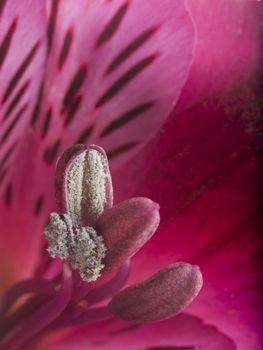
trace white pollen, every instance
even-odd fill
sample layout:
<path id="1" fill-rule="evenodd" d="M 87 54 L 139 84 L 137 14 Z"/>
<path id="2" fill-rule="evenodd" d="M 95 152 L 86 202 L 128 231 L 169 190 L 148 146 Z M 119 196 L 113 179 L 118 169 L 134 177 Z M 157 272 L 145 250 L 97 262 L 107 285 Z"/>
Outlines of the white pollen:
<path id="1" fill-rule="evenodd" d="M 49 225 L 45 228 L 44 233 L 49 242 L 49 246 L 47 250 L 52 258 L 58 257 L 63 260 L 68 258 L 69 254 L 69 243 L 73 234 L 72 229 L 72 222 L 70 216 L 66 214 L 62 214 L 60 215 L 56 213 L 50 213 L 50 220 Z"/>
<path id="2" fill-rule="evenodd" d="M 104 267 L 102 261 L 105 256 L 106 248 L 103 242 L 103 238 L 97 235 L 96 231 L 91 227 L 83 227 L 78 229 L 76 234 L 74 238 L 74 242 L 71 248 L 71 259 L 73 268 L 78 270 L 82 279 L 89 282 L 97 280 L 101 276 L 101 272 Z"/>
<path id="3" fill-rule="evenodd" d="M 67 214 L 50 213 L 50 221 L 44 232 L 49 242 L 48 252 L 53 259 L 57 257 L 63 260 L 70 258 L 70 261 L 73 268 L 78 270 L 82 279 L 89 282 L 97 280 L 101 276 L 101 272 L 104 267 L 102 261 L 106 253 L 106 246 L 105 248 L 103 237 L 99 236 L 95 230 L 91 227 L 73 227 L 73 223 L 70 216 Z"/>
<path id="4" fill-rule="evenodd" d="M 106 162 L 102 154 L 95 150 L 90 150 L 86 155 L 86 166 L 84 170 L 85 171 L 83 179 L 83 199 L 82 201 L 84 205 L 82 206 L 83 210 L 82 215 L 87 215 L 87 210 L 89 216 L 92 220 L 96 220 L 100 215 L 103 212 L 106 200 L 106 185 L 108 173 L 108 167 Z"/>
<path id="5" fill-rule="evenodd" d="M 73 220 L 74 224 L 81 225 L 81 207 L 82 197 L 83 187 L 82 189 L 84 170 L 85 156 L 85 152 L 82 153 L 74 159 L 73 163 L 70 168 L 67 175 L 67 190 L 68 196 L 67 200 L 68 206 L 68 212 L 70 213 Z"/>
<path id="6" fill-rule="evenodd" d="M 107 159 L 98 151 L 94 149 L 90 149 L 87 151 L 83 152 L 74 159 L 72 164 L 67 173 L 68 212 L 69 212 L 73 220 L 74 224 L 81 226 L 85 225 L 96 220 L 100 215 L 103 212 L 107 198 L 106 188 L 108 183 L 111 187 L 111 178 L 108 166 Z"/>

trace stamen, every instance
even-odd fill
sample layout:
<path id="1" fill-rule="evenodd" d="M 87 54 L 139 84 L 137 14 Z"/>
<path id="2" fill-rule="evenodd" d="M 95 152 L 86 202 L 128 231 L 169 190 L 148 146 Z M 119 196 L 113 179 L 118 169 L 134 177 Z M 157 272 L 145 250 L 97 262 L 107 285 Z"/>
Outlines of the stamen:
<path id="1" fill-rule="evenodd" d="M 72 221 L 69 215 L 65 214 L 60 215 L 56 213 L 50 213 L 50 222 L 44 231 L 44 233 L 47 238 L 49 242 L 49 248 L 47 249 L 49 253 L 52 258 L 58 257 L 63 260 L 67 259 L 69 255 L 69 247 L 70 237 L 73 237 L 72 225 Z"/>
<path id="2" fill-rule="evenodd" d="M 78 155 L 73 160 L 67 172 L 67 179 L 66 188 L 67 194 L 68 212 L 71 216 L 74 224 L 80 226 L 92 223 L 97 219 L 104 210 L 106 204 L 111 207 L 112 203 L 112 189 L 111 178 L 107 158 L 101 149 L 89 148 Z"/>
<path id="3" fill-rule="evenodd" d="M 83 179 L 83 196 L 82 201 L 86 204 L 82 206 L 82 210 L 88 208 L 88 216 L 93 222 L 97 219 L 104 210 L 106 194 L 106 185 L 108 173 L 105 169 L 107 165 L 104 158 L 97 150 L 91 150 L 86 153 L 86 163 L 89 166 L 84 169 L 85 173 Z M 86 213 L 82 211 L 82 216 L 85 220 Z"/>
<path id="4" fill-rule="evenodd" d="M 109 311 L 106 306 L 102 306 L 102 307 L 93 308 L 88 310 L 84 310 L 78 315 L 74 317 L 75 316 L 68 315 L 60 318 L 49 327 L 48 330 L 56 330 L 65 327 L 72 327 L 84 325 L 113 318 L 112 314 Z"/>
<path id="5" fill-rule="evenodd" d="M 88 282 L 97 280 L 101 276 L 101 272 L 104 267 L 102 260 L 105 256 L 106 248 L 103 242 L 103 238 L 97 235 L 96 231 L 90 227 L 81 228 L 77 230 L 75 237 L 74 235 L 74 240 L 70 250 L 70 254 L 73 268 L 78 269 L 79 273 L 83 280 Z"/>
<path id="6" fill-rule="evenodd" d="M 34 293 L 40 295 L 54 296 L 55 291 L 54 287 L 52 283 L 44 279 L 40 278 L 33 278 L 31 279 L 23 280 L 15 284 L 7 291 L 2 299 L 2 305 L 0 305 L 0 316 L 3 316 L 11 307 L 22 295 L 30 293 Z"/>
<path id="7" fill-rule="evenodd" d="M 58 257 L 63 260 L 70 258 L 71 263 L 73 268 L 78 270 L 80 275 L 84 281 L 95 281 L 101 276 L 101 272 L 104 267 L 102 261 L 105 257 L 106 249 L 102 236 L 99 236 L 95 230 L 91 227 L 74 227 L 71 218 L 68 214 L 62 214 L 52 213 L 50 216 L 50 222 L 44 232 L 49 242 L 48 253 L 54 258 Z"/>
<path id="8" fill-rule="evenodd" d="M 12 315 L 7 318 L 4 318 L 0 323 L 0 344 L 2 340 L 2 339 L 6 337 L 6 336 L 10 336 L 10 331 L 14 330 L 17 326 L 21 325 L 32 313 L 51 299 L 50 297 L 42 295 L 36 295 L 31 298 L 19 307 Z"/>
<path id="9" fill-rule="evenodd" d="M 22 327 L 18 327 L 15 337 L 8 338 L 2 348 L 4 350 L 14 350 L 21 349 L 26 343 L 32 339 L 34 335 L 38 333 L 43 329 L 44 329 L 61 315 L 61 314 L 65 309 L 70 301 L 73 286 L 72 281 L 72 277 L 71 272 L 68 266 L 64 265 L 63 274 L 63 279 L 60 288 L 54 298 L 49 302 L 44 305 L 42 305 L 33 312 L 28 318 L 23 321 Z"/>
<path id="10" fill-rule="evenodd" d="M 53 280 L 60 275 L 62 270 L 63 264 L 63 263 L 59 258 L 51 261 L 50 262 L 46 269 L 44 271 L 42 275 L 43 277 L 44 278 L 48 280 Z"/>
<path id="11" fill-rule="evenodd" d="M 109 304 L 109 309 L 113 314 L 126 321 L 130 321 L 136 323 L 144 323 L 157 321 L 172 317 L 183 310 L 186 306 L 192 302 L 199 292 L 202 286 L 202 274 L 197 266 L 193 266 L 187 263 L 175 263 L 163 269 L 147 280 L 127 288 L 115 296 Z"/>
<path id="12" fill-rule="evenodd" d="M 97 232 L 98 232 L 103 236 L 105 244 L 107 248 L 107 253 L 104 261 L 105 265 L 104 273 L 112 272 L 118 269 L 126 260 L 130 258 L 141 249 L 144 244 L 150 239 L 155 232 L 159 224 L 160 219 L 159 210 L 159 205 L 147 198 L 132 198 L 117 205 L 109 209 L 103 213 L 94 225 Z"/>
<path id="13" fill-rule="evenodd" d="M 81 218 L 80 216 L 81 210 L 82 194 L 83 188 L 82 188 L 84 172 L 84 165 L 86 152 L 83 152 L 75 158 L 68 172 L 67 181 L 68 204 L 68 211 L 72 217 L 73 221 L 76 225 L 81 225 Z"/>
<path id="14" fill-rule="evenodd" d="M 117 274 L 109 281 L 98 287 L 94 288 L 88 293 L 86 298 L 85 299 L 88 303 L 88 305 L 98 303 L 106 299 L 111 297 L 120 290 L 121 290 L 127 281 L 130 273 L 130 262 L 128 259 L 119 270 Z"/>

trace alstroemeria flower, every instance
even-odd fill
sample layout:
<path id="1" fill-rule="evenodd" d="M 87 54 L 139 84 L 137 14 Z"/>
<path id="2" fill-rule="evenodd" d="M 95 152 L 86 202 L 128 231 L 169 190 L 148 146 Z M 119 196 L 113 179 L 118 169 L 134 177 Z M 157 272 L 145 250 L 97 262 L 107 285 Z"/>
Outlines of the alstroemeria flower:
<path id="1" fill-rule="evenodd" d="M 70 0 L 28 1 L 2 0 L 0 4 L 0 82 L 1 86 L 0 181 L 1 190 L 0 213 L 0 294 L 4 295 L 8 288 L 19 281 L 40 298 L 15 320 L 22 325 L 42 301 L 52 300 L 43 322 L 50 322 L 50 317 L 57 318 L 71 298 L 68 292 L 72 289 L 71 269 L 65 265 L 62 287 L 59 291 L 42 279 L 61 278 L 61 263 L 48 257 L 42 233 L 49 213 L 55 211 L 53 184 L 56 158 L 67 148 L 77 143 L 95 143 L 103 146 L 110 160 L 117 203 L 131 197 L 146 196 L 161 204 L 162 223 L 156 234 L 134 258 L 128 284 L 143 280 L 173 262 L 182 260 L 200 265 L 204 274 L 204 286 L 199 299 L 188 309 L 191 314 L 184 314 L 153 324 L 135 325 L 115 319 L 66 330 L 40 334 L 37 343 L 26 344 L 26 349 L 33 348 L 58 350 L 73 349 L 146 349 L 261 350 L 261 321 L 259 312 L 262 301 L 258 284 L 260 272 L 260 242 L 258 234 L 259 209 L 261 202 L 258 196 L 260 180 L 259 162 L 261 117 L 258 91 L 259 43 L 262 3 L 254 0 L 210 0 L 76 1 Z M 105 295 L 99 279 L 95 289 L 80 288 L 79 297 L 88 292 L 91 303 L 100 301 Z M 167 124 L 145 150 L 138 152 L 159 130 L 183 89 L 183 94 Z M 127 261 L 112 279 L 121 288 L 127 277 Z M 118 307 L 130 296 L 129 286 L 110 309 L 118 315 Z M 96 309 L 85 321 L 104 318 L 104 310 Z M 26 278 L 38 278 L 37 284 L 30 284 Z M 10 326 L 6 321 L 2 332 Z M 30 331 L 35 329 L 31 319 Z M 79 283 L 78 271 L 74 279 Z"/>

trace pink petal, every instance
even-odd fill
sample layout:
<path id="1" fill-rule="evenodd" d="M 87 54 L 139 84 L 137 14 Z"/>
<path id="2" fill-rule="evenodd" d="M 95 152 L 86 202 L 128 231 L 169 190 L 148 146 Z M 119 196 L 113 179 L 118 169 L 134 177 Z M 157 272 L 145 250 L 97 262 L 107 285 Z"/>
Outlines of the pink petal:
<path id="1" fill-rule="evenodd" d="M 52 350 L 82 350 L 87 349 L 116 350 L 120 349 L 135 350 L 141 349 L 154 350 L 223 350 L 235 350 L 236 348 L 233 342 L 216 328 L 208 324 L 203 323 L 199 318 L 186 314 L 180 314 L 174 318 L 156 323 L 144 325 L 132 325 L 120 321 L 114 320 L 99 323 L 93 326 L 85 327 L 70 333 L 69 335 L 60 337 L 56 344 L 46 343 L 45 346 Z"/>
<path id="2" fill-rule="evenodd" d="M 261 157 L 258 151 L 257 130 L 250 136 L 242 120 L 231 121 L 230 117 L 214 101 L 210 103 L 206 102 L 181 115 L 177 115 L 177 121 L 171 120 L 166 129 L 160 137 L 155 148 L 149 147 L 148 152 L 140 153 L 141 169 L 136 165 L 136 174 L 143 173 L 146 180 L 139 181 L 137 190 L 133 191 L 132 196 L 141 193 L 152 198 L 160 203 L 161 211 L 161 226 L 154 237 L 133 261 L 134 280 L 141 279 L 152 271 L 158 269 L 175 260 L 183 260 L 200 265 L 204 278 L 203 301 L 200 296 L 196 302 L 196 313 L 205 317 L 207 321 L 216 325 L 235 340 L 240 350 L 253 349 L 260 343 L 259 337 L 262 327 L 259 305 L 263 302 L 259 283 L 261 272 L 261 256 L 262 244 L 260 238 L 260 220 Z M 135 178 L 131 172 L 130 177 L 123 170 L 121 174 L 129 184 L 134 184 Z M 202 127 L 197 129 L 193 121 Z M 213 114 L 213 123 L 209 122 Z"/>
<path id="3" fill-rule="evenodd" d="M 126 161 L 129 154 L 133 153 L 153 136 L 162 124 L 174 105 L 186 80 L 192 58 L 194 35 L 193 27 L 188 13 L 185 8 L 185 2 L 181 0 L 148 1 L 93 2 L 79 1 L 77 7 L 74 0 L 64 2 L 49 1 L 49 62 L 46 75 L 42 112 L 39 116 L 38 123 L 39 132 L 43 139 L 42 146 L 44 150 L 52 150 L 55 145 L 62 150 L 76 143 L 92 143 L 101 145 L 113 160 L 112 167 L 117 162 Z"/>
<path id="4" fill-rule="evenodd" d="M 35 223 L 30 219 L 34 214 L 35 201 L 38 200 L 38 207 L 41 207 L 41 198 L 38 193 L 34 193 L 34 203 L 32 199 L 32 195 L 29 190 L 38 178 L 33 178 L 33 171 L 30 163 L 35 152 L 35 148 L 29 149 L 23 141 L 23 133 L 29 133 L 29 125 L 37 99 L 42 77 L 45 58 L 45 26 L 46 16 L 45 1 L 40 0 L 34 3 L 22 0 L 18 2 L 13 0 L 1 2 L 0 41 L 0 83 L 1 87 L 0 100 L 0 121 L 1 125 L 0 138 L 0 189 L 2 193 L 0 201 L 0 225 L 1 229 L 0 242 L 1 251 L 0 256 L 0 290 L 5 288 L 12 280 L 23 276 L 28 277 L 37 256 L 34 246 L 39 238 L 34 234 L 41 222 Z M 24 156 L 19 159 L 19 147 L 23 148 Z"/>
<path id="5" fill-rule="evenodd" d="M 146 198 L 132 198 L 104 212 L 95 224 L 95 228 L 98 234 L 102 235 L 107 249 L 106 256 L 104 260 L 105 267 L 103 272 L 107 273 L 117 269 L 128 259 L 134 255 L 152 236 L 155 232 L 159 223 L 159 207 L 157 204 Z"/>
<path id="6" fill-rule="evenodd" d="M 11 279 L 29 275 L 36 263 L 36 258 L 39 254 L 40 236 L 48 213 L 55 209 L 53 185 L 54 177 L 54 164 L 59 154 L 66 148 L 77 142 L 97 141 L 111 152 L 111 157 L 116 156 L 117 163 L 126 158 L 129 147 L 140 145 L 151 137 L 159 128 L 178 97 L 187 76 L 191 60 L 194 34 L 189 15 L 184 6 L 184 1 L 165 0 L 160 7 L 160 2 L 143 1 L 134 0 L 127 5 L 114 2 L 100 2 L 96 6 L 89 2 L 81 1 L 75 7 L 75 2 L 49 1 L 48 6 L 49 15 L 48 28 L 49 61 L 46 68 L 44 89 L 38 89 L 34 84 L 34 109 L 27 118 L 36 132 L 27 134 L 25 140 L 18 129 L 23 145 L 15 164 L 16 174 L 8 174 L 5 166 L 1 171 L 2 189 L 6 203 L 12 202 L 12 206 L 3 205 L 1 225 L 8 234 L 1 238 L 1 246 L 5 247 L 2 265 L 6 275 L 3 279 L 7 285 Z M 108 88 L 138 62 L 155 53 L 161 51 L 160 56 L 141 72 L 112 99 L 99 108 L 93 107 Z M 145 42 L 111 73 L 104 76 L 105 71 L 116 55 L 142 32 L 146 35 Z M 102 138 L 98 137 L 109 123 L 128 111 L 138 108 L 129 115 L 137 118 L 125 125 L 117 131 Z M 127 11 L 124 15 L 121 24 L 108 41 L 95 48 L 95 42 L 104 37 L 102 33 L 116 13 L 122 14 L 127 6 Z M 35 31 L 31 27 L 38 28 L 43 22 L 34 12 L 42 2 L 32 12 L 28 4 L 25 16 L 26 23 L 30 23 L 30 41 Z M 1 162 L 14 153 L 13 131 L 8 138 L 10 142 L 3 151 Z M 40 85 L 42 81 L 32 63 L 27 70 L 33 74 Z M 26 47 L 33 47 L 31 41 L 20 50 L 25 58 Z M 14 242 L 23 236 L 23 242 L 14 248 Z M 6 13 L 7 8 L 13 3 L 11 0 L 6 3 L 2 16 Z M 161 26 L 156 32 L 147 31 L 156 26 Z M 16 268 L 18 258 L 25 263 Z M 150 109 L 152 99 L 158 101 Z M 15 52 L 14 58 L 17 62 L 19 55 Z M 19 44 L 25 41 L 19 36 Z M 150 118 L 151 122 L 145 122 L 145 118 Z M 41 55 L 39 50 L 34 59 Z M 17 8 L 23 7 L 23 0 Z M 152 84 L 153 76 L 157 84 Z M 39 24 L 33 27 L 34 20 Z M 84 18 L 83 13 L 90 14 Z M 160 75 L 160 70 L 166 73 Z M 144 108 L 138 107 L 144 104 Z"/>
<path id="7" fill-rule="evenodd" d="M 257 348 L 262 327 L 259 305 L 263 302 L 259 284 L 261 273 L 261 256 L 262 244 L 260 239 L 261 205 L 261 149 L 260 132 L 256 119 L 253 124 L 253 116 L 261 114 L 257 112 L 257 97 L 247 82 L 244 91 L 233 90 L 231 95 L 223 94 L 214 99 L 202 101 L 183 114 L 175 113 L 157 140 L 137 156 L 138 161 L 134 160 L 134 168 L 120 169 L 119 186 L 122 177 L 131 188 L 126 187 L 118 188 L 127 196 L 141 194 L 152 198 L 160 203 L 161 213 L 161 225 L 155 236 L 133 260 L 134 281 L 176 260 L 183 260 L 200 265 L 204 278 L 203 294 L 196 300 L 195 314 L 200 315 L 234 339 L 239 349 L 244 350 Z M 250 111 L 250 100 L 255 104 Z"/>
<path id="8" fill-rule="evenodd" d="M 204 275 L 204 285 L 202 293 L 192 306 L 192 311 L 217 327 L 235 341 L 238 349 L 258 349 L 262 343 L 261 335 L 262 323 L 260 307 L 262 303 L 262 295 L 260 286 L 262 245 L 260 237 L 260 227 L 261 217 L 260 208 L 262 143 L 261 139 L 262 121 L 260 86 L 261 75 L 256 61 L 250 57 L 258 55 L 259 50 L 254 49 L 259 46 L 258 36 L 261 20 L 256 16 L 262 12 L 262 3 L 225 1 L 218 3 L 217 9 L 222 5 L 225 9 L 234 8 L 231 12 L 214 11 L 208 16 L 210 6 L 217 5 L 203 1 L 200 10 L 199 24 L 202 25 L 202 18 L 206 17 L 214 30 L 206 30 L 199 40 L 199 48 L 209 38 L 210 44 L 221 33 L 220 28 L 226 30 L 220 49 L 207 44 L 206 51 L 211 60 L 210 65 L 202 66 L 201 57 L 202 48 L 198 54 L 199 59 L 194 64 L 179 104 L 164 130 L 154 142 L 129 163 L 130 167 L 122 168 L 113 181 L 118 184 L 116 196 L 118 200 L 140 193 L 160 203 L 161 211 L 161 226 L 154 237 L 133 260 L 134 272 L 133 281 L 141 278 L 175 260 L 184 260 L 199 264 Z M 239 54 L 244 48 L 242 43 L 253 45 L 254 50 L 247 49 L 247 57 Z M 238 34 L 231 23 L 243 23 Z M 225 15 L 225 23 L 221 20 L 217 23 L 217 18 Z M 201 80 L 197 69 L 204 70 Z M 241 69 L 237 69 L 239 60 L 242 60 Z M 228 59 L 224 68 L 224 57 Z M 203 26 L 209 25 L 203 20 Z M 203 61 L 208 57 L 203 55 Z"/>
<path id="9" fill-rule="evenodd" d="M 0 140 L 0 160 L 8 160 L 14 153 L 14 149 L 27 128 L 30 121 L 37 98 L 39 88 L 42 80 L 45 57 L 45 24 L 46 19 L 45 2 L 41 0 L 34 4 L 23 0 L 18 2 L 13 0 L 3 2 L 0 26 L 0 83 L 1 87 L 0 100 L 0 121 L 1 125 Z M 1 168 L 1 173 L 5 170 Z"/>
<path id="10" fill-rule="evenodd" d="M 188 6 L 194 21 L 197 33 L 198 40 L 195 48 L 195 56 L 190 76 L 192 84 L 187 84 L 184 90 L 183 107 L 186 108 L 194 104 L 198 98 L 211 95 L 240 79 L 240 75 L 248 75 L 251 69 L 256 69 L 262 63 L 261 46 L 261 42 L 262 34 L 260 28 L 260 22 L 262 18 L 262 4 L 258 1 L 251 1 L 243 0 L 239 1 L 231 0 L 212 1 L 206 0 L 197 1 L 193 0 L 187 0 Z"/>

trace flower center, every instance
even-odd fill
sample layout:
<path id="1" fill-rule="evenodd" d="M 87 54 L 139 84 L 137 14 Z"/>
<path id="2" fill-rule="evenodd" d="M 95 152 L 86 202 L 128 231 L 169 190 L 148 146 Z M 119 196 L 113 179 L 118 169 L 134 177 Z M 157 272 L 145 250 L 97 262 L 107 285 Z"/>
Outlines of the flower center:
<path id="1" fill-rule="evenodd" d="M 189 304 L 198 293 L 202 285 L 202 276 L 198 267 L 185 263 L 176 263 L 164 268 L 148 279 L 121 291 L 129 276 L 130 258 L 151 238 L 159 224 L 159 206 L 148 198 L 133 198 L 112 207 L 113 195 L 110 172 L 105 152 L 97 146 L 76 145 L 64 152 L 57 165 L 56 178 L 56 197 L 60 213 L 51 213 L 49 223 L 44 232 L 49 244 L 48 251 L 52 258 L 60 258 L 50 262 L 46 270 L 36 274 L 34 278 L 19 282 L 11 287 L 4 296 L 0 311 L 0 350 L 19 350 L 23 347 L 27 349 L 32 347 L 44 333 L 71 326 L 76 326 L 116 317 L 129 322 L 144 323 L 156 321 L 172 317 Z M 87 282 L 95 281 L 102 275 L 115 272 L 114 276 L 99 286 Z M 28 293 L 28 297 L 19 307 L 18 299 Z M 74 273 L 68 263 L 79 272 Z M 60 260 L 67 261 L 62 265 Z M 102 302 L 101 306 L 93 306 Z"/>

